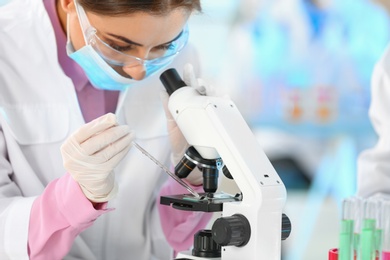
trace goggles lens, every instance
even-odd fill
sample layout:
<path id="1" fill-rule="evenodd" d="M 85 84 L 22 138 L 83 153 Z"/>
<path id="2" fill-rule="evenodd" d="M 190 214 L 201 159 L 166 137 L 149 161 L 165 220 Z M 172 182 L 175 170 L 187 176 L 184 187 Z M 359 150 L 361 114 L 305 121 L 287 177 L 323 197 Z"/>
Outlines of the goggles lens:
<path id="1" fill-rule="evenodd" d="M 137 57 L 117 50 L 104 41 L 98 36 L 95 28 L 91 27 L 89 29 L 88 38 L 87 36 L 88 42 L 93 48 L 105 61 L 111 65 L 116 66 L 136 66 L 141 64 L 147 67 L 149 65 L 164 65 L 172 61 L 175 55 L 179 53 L 183 49 L 187 43 L 189 37 L 188 26 L 185 27 L 179 36 L 173 41 L 166 46 L 160 48 L 156 51 L 152 49 L 150 52 L 151 59 L 145 60 Z"/>
<path id="2" fill-rule="evenodd" d="M 119 51 L 115 49 L 105 42 L 96 34 L 96 29 L 94 34 L 90 35 L 89 43 L 102 58 L 108 63 L 115 66 L 129 66 L 142 64 L 146 66 L 150 64 L 153 65 L 163 65 L 170 62 L 174 57 L 177 54 L 184 48 L 188 41 L 188 27 L 186 26 L 177 39 L 170 43 L 166 49 L 151 53 L 152 57 L 150 58 L 152 59 L 144 60 L 135 56 L 124 53 Z"/>

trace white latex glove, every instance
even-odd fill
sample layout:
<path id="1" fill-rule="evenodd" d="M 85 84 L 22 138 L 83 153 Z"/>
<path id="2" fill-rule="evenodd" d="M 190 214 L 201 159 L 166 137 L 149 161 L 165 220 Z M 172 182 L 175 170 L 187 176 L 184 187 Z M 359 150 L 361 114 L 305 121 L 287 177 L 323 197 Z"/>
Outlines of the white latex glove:
<path id="1" fill-rule="evenodd" d="M 106 202 L 115 196 L 117 192 L 117 186 L 113 170 L 116 166 L 123 158 L 129 150 L 135 135 L 130 130 L 127 125 L 118 125 L 115 114 L 109 113 L 94 120 L 86 124 L 80 128 L 65 141 L 61 148 L 64 167 L 79 185 L 87 198 L 92 202 Z"/>
<path id="2" fill-rule="evenodd" d="M 167 120 L 167 126 L 172 149 L 171 158 L 171 163 L 175 166 L 179 163 L 187 149 L 188 149 L 189 145 L 180 130 L 175 121 L 168 108 L 168 104 L 169 96 L 166 91 L 161 91 L 161 98 L 164 108 Z M 186 84 L 188 86 L 195 88 L 200 94 L 213 96 L 214 94 L 213 88 L 209 85 L 206 85 L 204 81 L 200 78 L 196 78 L 192 64 L 186 64 L 184 68 L 183 75 L 183 80 Z M 193 185 L 200 185 L 203 183 L 203 179 L 201 171 L 196 167 L 189 175 L 185 180 L 189 183 Z"/>

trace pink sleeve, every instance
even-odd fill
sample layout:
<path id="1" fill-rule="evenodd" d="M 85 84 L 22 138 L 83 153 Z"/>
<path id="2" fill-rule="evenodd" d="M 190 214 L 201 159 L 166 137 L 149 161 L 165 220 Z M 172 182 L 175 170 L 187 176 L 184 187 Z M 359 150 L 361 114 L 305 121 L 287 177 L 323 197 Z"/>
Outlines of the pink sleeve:
<path id="1" fill-rule="evenodd" d="M 160 204 L 158 199 L 158 207 L 163 231 L 169 244 L 171 245 L 176 252 L 187 250 L 193 245 L 194 234 L 199 230 L 205 228 L 212 216 L 212 213 L 208 213 L 191 211 L 186 211 L 175 209 L 170 206 Z M 161 190 L 159 196 L 182 194 L 189 193 L 187 190 L 170 177 Z M 196 186 L 198 187 L 191 186 L 198 192 L 203 192 L 203 186 Z"/>
<path id="2" fill-rule="evenodd" d="M 69 251 L 76 236 L 92 225 L 94 221 L 101 215 L 106 212 L 111 211 L 111 209 L 105 209 L 108 203 L 98 204 L 99 209 L 95 209 L 90 201 L 85 197 L 77 183 L 73 180 L 68 173 L 62 177 L 51 182 L 45 189 L 42 195 L 37 198 L 34 202 L 31 211 L 28 235 L 28 247 L 30 259 L 62 259 Z"/>

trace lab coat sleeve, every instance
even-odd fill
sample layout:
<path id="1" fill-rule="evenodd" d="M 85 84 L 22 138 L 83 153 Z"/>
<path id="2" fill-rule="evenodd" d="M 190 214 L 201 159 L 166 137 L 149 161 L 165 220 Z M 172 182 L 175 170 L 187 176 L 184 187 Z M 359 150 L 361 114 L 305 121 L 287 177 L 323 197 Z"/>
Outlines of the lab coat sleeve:
<path id="1" fill-rule="evenodd" d="M 28 259 L 27 248 L 27 232 L 30 209 L 35 197 L 23 198 L 20 190 L 16 184 L 12 179 L 13 169 L 8 159 L 7 155 L 6 144 L 2 130 L 0 125 L 0 259 Z"/>
<path id="2" fill-rule="evenodd" d="M 111 211 L 111 209 L 105 209 L 106 203 L 100 204 L 99 209 L 95 209 L 92 204 L 83 194 L 78 184 L 71 178 L 68 173 L 62 177 L 51 182 L 45 189 L 43 193 L 34 202 L 31 211 L 28 239 L 28 244 L 30 259 L 62 259 L 69 251 L 75 238 L 84 230 L 91 226 L 96 219 L 105 212 Z"/>
<path id="3" fill-rule="evenodd" d="M 371 91 L 372 97 L 369 114 L 372 124 L 378 136 L 378 140 L 375 146 L 370 149 L 364 151 L 359 155 L 358 162 L 358 172 L 357 195 L 364 197 L 367 197 L 379 194 L 378 193 L 390 195 L 390 80 L 388 66 L 390 59 L 384 58 L 376 66 L 373 73 Z"/>
<path id="4" fill-rule="evenodd" d="M 193 244 L 194 235 L 199 229 L 204 229 L 212 217 L 212 213 L 208 213 L 191 211 L 186 211 L 178 210 L 168 206 L 157 203 L 159 211 L 162 228 L 168 242 L 173 249 L 177 252 L 188 250 Z M 161 196 L 188 193 L 188 191 L 171 178 L 169 178 L 162 188 L 159 195 Z M 197 192 L 201 192 L 202 186 L 196 186 L 198 187 L 193 187 Z"/>

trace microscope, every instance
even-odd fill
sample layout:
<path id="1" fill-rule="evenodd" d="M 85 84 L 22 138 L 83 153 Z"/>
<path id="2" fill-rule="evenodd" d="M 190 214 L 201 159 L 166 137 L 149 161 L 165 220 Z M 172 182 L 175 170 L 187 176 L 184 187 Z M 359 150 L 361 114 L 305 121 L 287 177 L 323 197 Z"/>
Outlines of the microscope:
<path id="1" fill-rule="evenodd" d="M 194 259 L 235 260 L 239 259 L 258 260 L 281 260 L 281 241 L 287 238 L 291 231 L 291 223 L 287 216 L 282 213 L 286 198 L 286 188 L 234 103 L 228 98 L 217 97 L 202 95 L 192 87 L 188 87 L 180 77 L 175 69 L 168 69 L 161 74 L 160 79 L 170 96 L 168 106 L 177 124 L 190 146 L 179 163 L 175 168 L 175 174 L 181 178 L 187 177 L 196 166 L 202 171 L 204 193 L 200 193 L 200 198 L 190 194 L 180 194 L 160 197 L 160 203 L 181 210 L 212 212 L 222 212 L 221 217 L 215 220 L 211 229 L 201 230 L 195 234 L 193 249 L 187 252 L 178 253 L 177 260 Z M 220 171 L 229 179 L 235 181 L 241 193 L 233 195 L 222 192 L 217 192 Z"/>

